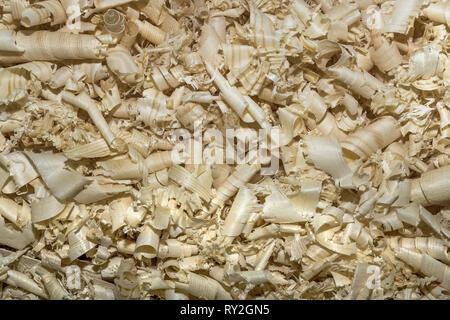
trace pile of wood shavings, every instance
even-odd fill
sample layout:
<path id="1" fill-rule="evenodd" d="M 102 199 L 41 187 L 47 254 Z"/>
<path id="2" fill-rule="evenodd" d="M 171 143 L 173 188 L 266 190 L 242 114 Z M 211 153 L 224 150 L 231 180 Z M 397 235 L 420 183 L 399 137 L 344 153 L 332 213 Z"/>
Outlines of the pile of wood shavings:
<path id="1" fill-rule="evenodd" d="M 449 251 L 450 223 L 450 69 L 449 52 L 450 2 L 421 0 L 246 0 L 50 0 L 46 1 L 0 0 L 0 298 L 10 299 L 448 299 L 450 287 Z M 215 128 L 224 135 L 227 128 L 281 129 L 280 169 L 271 176 L 262 175 L 259 164 L 173 164 L 173 131 L 184 128 L 193 133 L 196 119 L 204 130 Z M 204 140 L 205 147 L 215 142 Z"/>

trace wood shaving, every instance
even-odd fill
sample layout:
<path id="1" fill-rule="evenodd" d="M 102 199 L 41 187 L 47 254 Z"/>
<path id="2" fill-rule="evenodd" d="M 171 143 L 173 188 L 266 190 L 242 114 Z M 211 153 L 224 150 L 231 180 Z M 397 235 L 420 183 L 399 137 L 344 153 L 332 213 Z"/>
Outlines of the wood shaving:
<path id="1" fill-rule="evenodd" d="M 87 1 L 49 0 L 0 0 L 0 299 L 400 299 L 436 300 L 450 298 L 450 37 L 450 2 L 446 0 L 225 0 L 101 0 Z"/>

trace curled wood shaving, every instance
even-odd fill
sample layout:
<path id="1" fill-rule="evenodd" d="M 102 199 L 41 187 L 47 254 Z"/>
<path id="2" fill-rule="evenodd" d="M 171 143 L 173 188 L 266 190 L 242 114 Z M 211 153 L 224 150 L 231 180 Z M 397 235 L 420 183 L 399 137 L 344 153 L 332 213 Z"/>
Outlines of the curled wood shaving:
<path id="1" fill-rule="evenodd" d="M 0 0 L 0 299 L 443 299 L 449 299 L 450 179 L 450 71 L 449 50 L 450 2 L 433 0 L 322 0 L 318 1 L 196 0 L 100 0 L 75 2 L 63 0 Z"/>

